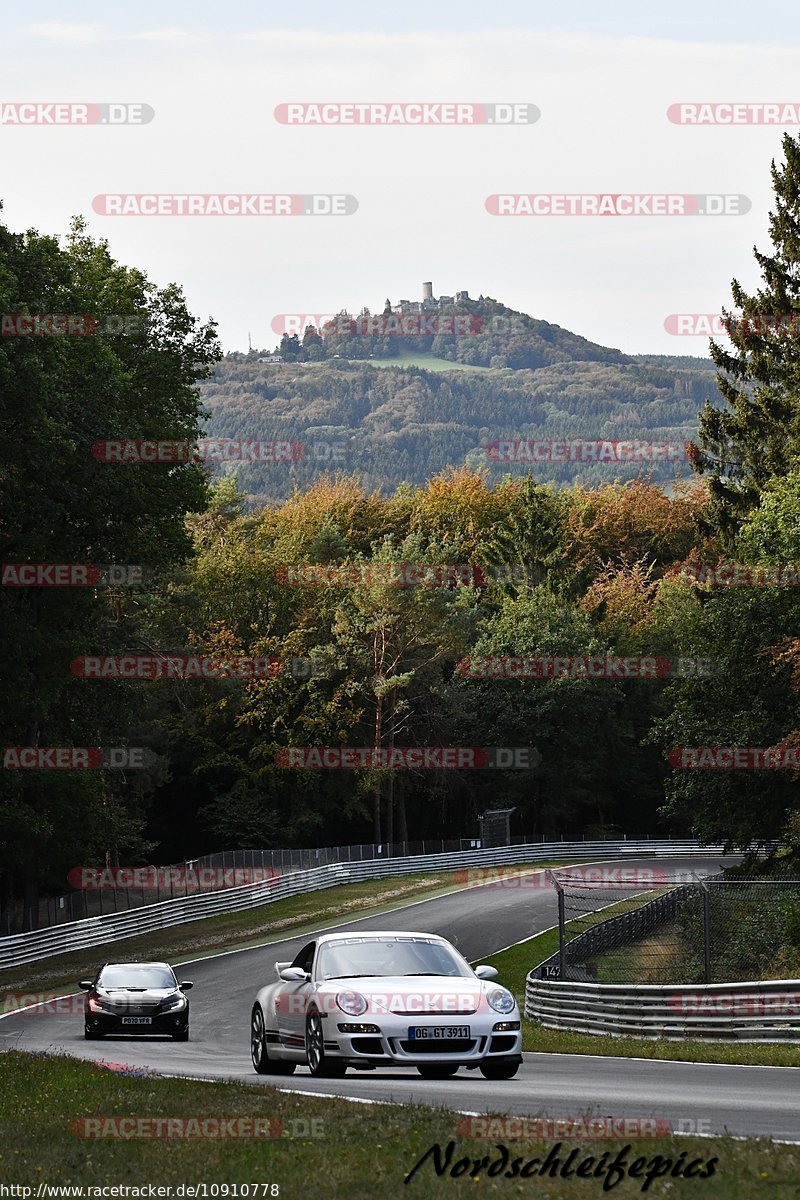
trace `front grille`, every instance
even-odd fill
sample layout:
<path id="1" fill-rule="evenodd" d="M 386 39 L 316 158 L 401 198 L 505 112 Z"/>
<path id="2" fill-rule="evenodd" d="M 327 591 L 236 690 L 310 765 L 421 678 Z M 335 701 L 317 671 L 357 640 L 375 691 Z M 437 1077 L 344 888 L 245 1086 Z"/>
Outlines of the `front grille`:
<path id="1" fill-rule="evenodd" d="M 406 1053 L 414 1055 L 425 1054 L 470 1053 L 474 1051 L 476 1044 L 475 1039 L 466 1039 L 462 1039 L 401 1040 L 399 1044 L 402 1050 Z"/>

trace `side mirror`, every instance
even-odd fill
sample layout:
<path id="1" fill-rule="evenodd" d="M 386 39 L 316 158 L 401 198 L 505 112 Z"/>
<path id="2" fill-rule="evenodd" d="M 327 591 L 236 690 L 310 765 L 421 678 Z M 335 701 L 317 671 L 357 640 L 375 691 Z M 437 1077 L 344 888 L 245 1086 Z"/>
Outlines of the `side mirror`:
<path id="1" fill-rule="evenodd" d="M 282 970 L 287 968 L 292 965 L 288 960 L 283 962 L 277 962 L 274 964 L 275 968 L 275 972 L 278 979 L 280 979 Z"/>
<path id="2" fill-rule="evenodd" d="M 180 982 L 178 986 L 180 991 L 187 991 L 193 988 L 194 984 L 192 981 L 183 981 L 185 982 Z"/>
<path id="3" fill-rule="evenodd" d="M 289 966 L 282 969 L 279 973 L 279 978 L 285 982 L 306 982 L 310 977 L 307 972 L 301 968 Z"/>
<path id="4" fill-rule="evenodd" d="M 488 980 L 496 979 L 498 975 L 498 971 L 494 967 L 487 965 L 481 965 L 476 967 L 474 973 L 479 979 Z"/>
<path id="5" fill-rule="evenodd" d="M 81 989 L 86 990 L 90 990 L 93 986 L 93 980 L 81 980 L 78 985 Z"/>

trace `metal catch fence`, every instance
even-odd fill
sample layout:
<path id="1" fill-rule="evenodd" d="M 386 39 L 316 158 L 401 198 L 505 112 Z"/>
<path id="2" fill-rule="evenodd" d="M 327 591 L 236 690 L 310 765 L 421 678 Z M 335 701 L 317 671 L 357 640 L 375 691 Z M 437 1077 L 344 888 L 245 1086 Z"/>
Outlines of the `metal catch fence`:
<path id="1" fill-rule="evenodd" d="M 690 870 L 670 884 L 658 866 L 650 870 L 603 872 L 602 868 L 577 868 L 552 872 L 559 899 L 559 951 L 535 970 L 538 977 L 588 983 L 658 985 L 663 984 L 707 984 L 800 977 L 800 880 L 787 878 L 733 879 L 716 876 L 701 878 Z"/>

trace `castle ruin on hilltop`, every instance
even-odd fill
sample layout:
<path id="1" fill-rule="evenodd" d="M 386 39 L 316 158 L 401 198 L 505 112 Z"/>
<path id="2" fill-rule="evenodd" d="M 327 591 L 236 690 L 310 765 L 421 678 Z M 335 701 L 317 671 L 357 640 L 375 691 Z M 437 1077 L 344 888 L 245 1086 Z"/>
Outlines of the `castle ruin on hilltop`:
<path id="1" fill-rule="evenodd" d="M 431 281 L 422 282 L 423 299 L 419 301 L 400 300 L 397 304 L 393 304 L 387 299 L 384 311 L 397 314 L 414 313 L 442 310 L 470 300 L 467 290 L 457 292 L 454 296 L 441 296 L 437 299 L 433 295 L 433 286 Z"/>

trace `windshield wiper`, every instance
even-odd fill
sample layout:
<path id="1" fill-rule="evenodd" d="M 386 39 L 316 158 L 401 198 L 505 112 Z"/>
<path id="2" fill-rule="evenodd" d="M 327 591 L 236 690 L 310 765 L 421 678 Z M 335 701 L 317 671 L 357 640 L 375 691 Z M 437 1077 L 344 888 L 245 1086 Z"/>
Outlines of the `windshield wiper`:
<path id="1" fill-rule="evenodd" d="M 369 977 L 378 977 L 369 973 L 361 973 L 359 974 L 353 974 L 325 976 L 325 981 L 336 979 L 347 979 Z"/>

